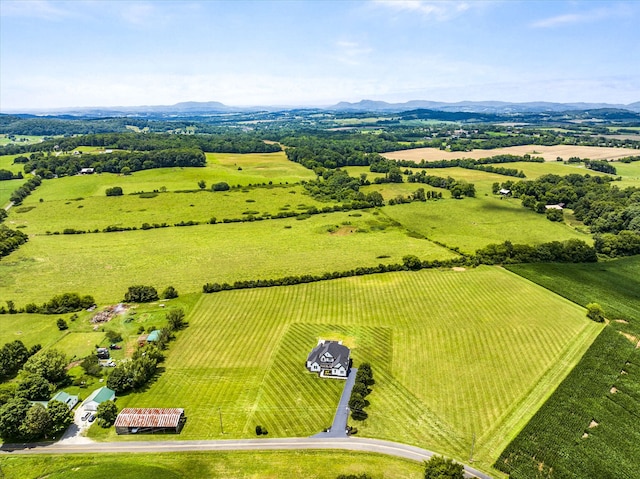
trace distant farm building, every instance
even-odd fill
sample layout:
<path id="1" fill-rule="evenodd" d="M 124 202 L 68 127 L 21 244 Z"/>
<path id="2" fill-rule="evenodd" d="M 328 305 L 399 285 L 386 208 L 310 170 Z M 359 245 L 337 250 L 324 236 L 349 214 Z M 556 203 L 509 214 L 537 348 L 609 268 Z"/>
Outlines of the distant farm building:
<path id="1" fill-rule="evenodd" d="M 92 174 L 96 171 L 95 170 L 94 168 L 81 168 L 80 173 L 81 174 L 83 175 L 88 174 Z M 74 153 L 75 155 L 75 152 Z"/>
<path id="2" fill-rule="evenodd" d="M 154 330 L 147 334 L 143 334 L 138 337 L 138 345 L 141 347 L 149 343 L 157 342 L 160 338 L 161 331 L 159 330 Z"/>
<path id="3" fill-rule="evenodd" d="M 184 414 L 184 409 L 180 408 L 124 408 L 118 415 L 115 424 L 116 433 L 120 435 L 125 434 L 136 434 L 179 433 L 187 420 Z"/>
<path id="4" fill-rule="evenodd" d="M 499 190 L 500 195 L 505 196 L 511 196 L 511 190 L 502 188 L 504 189 L 502 189 Z"/>
<path id="5" fill-rule="evenodd" d="M 565 205 L 564 203 L 561 203 L 557 204 L 545 205 L 546 210 L 547 209 L 550 209 L 563 210 L 563 209 Z"/>
<path id="6" fill-rule="evenodd" d="M 350 365 L 350 350 L 339 341 L 326 341 L 321 339 L 309 355 L 306 362 L 306 367 L 309 371 L 318 373 L 321 378 L 329 378 L 346 379 Z"/>
<path id="7" fill-rule="evenodd" d="M 115 398 L 115 391 L 112 390 L 106 387 L 102 387 L 92 392 L 83 403 L 82 405 L 85 411 L 96 411 L 99 404 L 106 401 L 113 401 Z"/>
<path id="8" fill-rule="evenodd" d="M 66 404 L 69 409 L 73 409 L 78 402 L 79 399 L 78 396 L 71 395 L 63 391 L 61 391 L 55 394 L 51 399 L 51 401 L 58 401 Z"/>

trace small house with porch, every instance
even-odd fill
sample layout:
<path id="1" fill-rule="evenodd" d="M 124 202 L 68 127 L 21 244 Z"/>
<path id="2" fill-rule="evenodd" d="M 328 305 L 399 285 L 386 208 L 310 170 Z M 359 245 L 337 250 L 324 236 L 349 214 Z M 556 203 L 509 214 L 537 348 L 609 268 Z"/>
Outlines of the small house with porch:
<path id="1" fill-rule="evenodd" d="M 342 344 L 342 341 L 329 341 L 321 339 L 313 350 L 309 353 L 306 363 L 306 367 L 310 372 L 314 372 L 323 378 L 327 378 L 346 379 L 350 366 L 350 349 Z"/>

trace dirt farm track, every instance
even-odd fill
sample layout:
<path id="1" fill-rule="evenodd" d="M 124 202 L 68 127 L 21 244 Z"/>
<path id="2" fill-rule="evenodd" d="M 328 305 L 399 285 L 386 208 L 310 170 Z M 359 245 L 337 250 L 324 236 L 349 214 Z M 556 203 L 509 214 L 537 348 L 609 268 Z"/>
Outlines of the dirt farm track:
<path id="1" fill-rule="evenodd" d="M 586 146 L 559 145 L 550 146 L 523 145 L 489 150 L 474 150 L 466 152 L 456 151 L 452 152 L 440 150 L 435 148 L 421 148 L 383 153 L 384 157 L 395 160 L 400 159 L 418 161 L 422 160 L 431 161 L 457 159 L 462 158 L 479 159 L 502 154 L 521 155 L 529 154 L 533 156 L 543 157 L 547 161 L 556 161 L 557 157 L 565 159 L 576 156 L 582 159 L 601 160 L 616 160 L 624 157 L 640 155 L 640 150 L 628 148 L 598 147 Z"/>

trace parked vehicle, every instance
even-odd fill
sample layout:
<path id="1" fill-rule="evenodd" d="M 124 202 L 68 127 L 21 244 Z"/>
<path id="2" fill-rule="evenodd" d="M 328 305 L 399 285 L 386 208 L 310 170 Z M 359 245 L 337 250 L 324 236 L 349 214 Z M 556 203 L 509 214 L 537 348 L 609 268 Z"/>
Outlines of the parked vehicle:
<path id="1" fill-rule="evenodd" d="M 81 420 L 83 421 L 87 421 L 92 415 L 92 413 L 88 412 L 83 416 L 82 416 Z"/>
<path id="2" fill-rule="evenodd" d="M 88 419 L 88 422 L 93 422 L 96 418 L 96 416 L 92 414 L 91 413 Z"/>

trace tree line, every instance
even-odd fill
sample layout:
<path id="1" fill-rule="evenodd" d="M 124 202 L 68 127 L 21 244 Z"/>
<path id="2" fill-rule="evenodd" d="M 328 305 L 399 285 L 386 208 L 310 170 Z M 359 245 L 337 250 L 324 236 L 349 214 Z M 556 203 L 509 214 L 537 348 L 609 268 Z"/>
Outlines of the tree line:
<path id="1" fill-rule="evenodd" d="M 140 152 L 144 151 L 167 150 L 173 149 L 200 150 L 204 152 L 221 153 L 265 153 L 281 151 L 281 146 L 276 143 L 267 143 L 253 134 L 240 132 L 220 134 L 195 134 L 191 135 L 163 133 L 111 133 L 89 134 L 50 139 L 37 144 L 13 146 L 11 153 L 7 150 L 5 154 L 13 154 L 35 152 L 68 152 L 82 146 L 119 150 L 136 151 Z"/>
<path id="2" fill-rule="evenodd" d="M 135 151 L 113 151 L 109 153 L 85 155 L 51 155 L 35 154 L 31 156 L 28 162 L 24 164 L 24 172 L 31 172 L 35 170 L 35 174 L 44 178 L 49 178 L 74 175 L 79 173 L 84 168 L 93 168 L 96 173 L 108 172 L 110 173 L 127 174 L 131 172 L 149 169 L 173 167 L 202 167 L 206 165 L 206 158 L 202 150 L 193 148 L 170 148 L 170 149 L 141 152 Z"/>
<path id="3" fill-rule="evenodd" d="M 201 290 L 205 293 L 212 293 L 229 290 L 286 286 L 364 275 L 400 271 L 416 271 L 421 269 L 448 268 L 458 266 L 464 266 L 473 267 L 482 264 L 541 262 L 563 262 L 576 263 L 597 261 L 596 249 L 581 240 L 572 239 L 565 241 L 555 241 L 534 246 L 514 244 L 508 241 L 500 245 L 489 245 L 476 251 L 475 255 L 462 255 L 457 258 L 445 260 L 421 260 L 414 255 L 407 255 L 402 258 L 402 263 L 388 264 L 380 264 L 376 266 L 360 267 L 349 270 L 327 272 L 320 274 L 293 275 L 279 278 L 237 281 L 233 283 L 206 283 Z"/>

